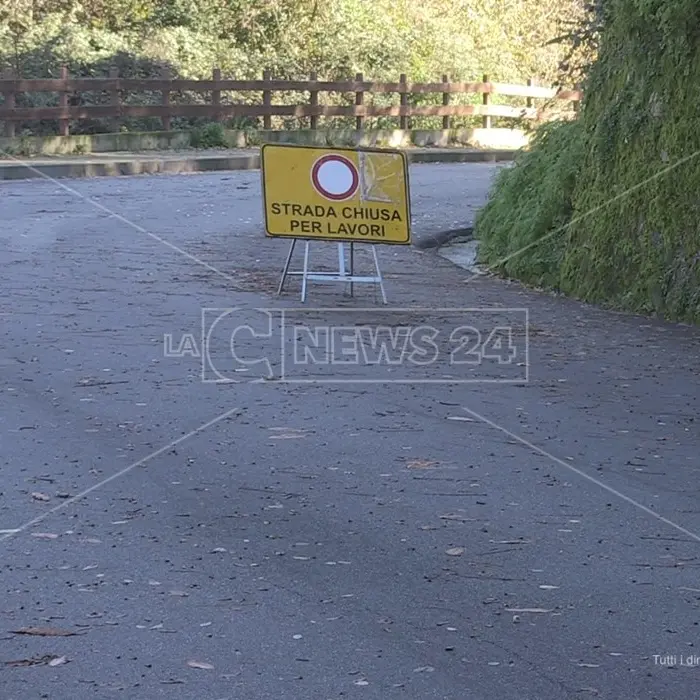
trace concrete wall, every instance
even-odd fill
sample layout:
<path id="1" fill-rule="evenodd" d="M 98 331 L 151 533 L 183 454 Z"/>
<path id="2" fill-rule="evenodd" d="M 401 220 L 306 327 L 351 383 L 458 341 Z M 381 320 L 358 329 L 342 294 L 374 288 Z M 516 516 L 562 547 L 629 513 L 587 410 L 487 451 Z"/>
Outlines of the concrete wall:
<path id="1" fill-rule="evenodd" d="M 392 130 L 358 131 L 349 129 L 276 131 L 246 131 L 226 130 L 225 135 L 229 148 L 243 148 L 256 147 L 266 142 L 290 143 L 336 147 L 347 146 L 371 146 L 393 148 L 428 147 L 468 147 L 488 149 L 520 149 L 527 145 L 527 135 L 522 130 L 492 128 L 485 129 L 429 130 Z M 189 131 L 161 131 L 67 136 L 0 138 L 0 151 L 4 150 L 17 155 L 70 155 L 100 153 L 182 150 L 190 148 L 191 135 Z"/>

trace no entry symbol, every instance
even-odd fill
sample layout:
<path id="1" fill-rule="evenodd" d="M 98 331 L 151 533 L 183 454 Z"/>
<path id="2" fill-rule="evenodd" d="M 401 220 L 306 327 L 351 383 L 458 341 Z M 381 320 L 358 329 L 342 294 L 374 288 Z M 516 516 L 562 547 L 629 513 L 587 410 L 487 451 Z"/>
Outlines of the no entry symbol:
<path id="1" fill-rule="evenodd" d="M 321 156 L 314 164 L 311 171 L 312 184 L 318 193 L 325 198 L 334 201 L 340 201 L 345 200 L 353 196 L 359 187 L 359 175 L 356 167 L 348 158 L 335 154 Z"/>

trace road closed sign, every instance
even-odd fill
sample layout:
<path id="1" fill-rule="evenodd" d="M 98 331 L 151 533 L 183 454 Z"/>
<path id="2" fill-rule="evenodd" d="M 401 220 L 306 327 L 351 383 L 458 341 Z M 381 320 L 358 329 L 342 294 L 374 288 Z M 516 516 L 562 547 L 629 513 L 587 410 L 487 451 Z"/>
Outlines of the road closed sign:
<path id="1" fill-rule="evenodd" d="M 263 191 L 266 231 L 268 236 L 348 242 L 363 242 L 379 244 L 410 244 L 410 200 L 407 161 L 403 152 L 374 149 L 333 149 L 281 144 L 265 144 L 261 151 Z"/>

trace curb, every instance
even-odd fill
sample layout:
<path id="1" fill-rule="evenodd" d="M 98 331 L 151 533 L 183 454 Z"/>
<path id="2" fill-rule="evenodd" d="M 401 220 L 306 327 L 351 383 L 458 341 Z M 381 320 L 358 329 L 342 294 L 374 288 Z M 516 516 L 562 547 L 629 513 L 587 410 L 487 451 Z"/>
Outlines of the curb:
<path id="1" fill-rule="evenodd" d="M 130 176 L 148 174 L 169 174 L 245 170 L 258 170 L 260 166 L 259 152 L 248 155 L 221 155 L 141 157 L 126 157 L 122 160 L 96 158 L 83 161 L 66 161 L 48 162 L 44 160 L 17 162 L 0 161 L 0 180 L 22 180 L 46 177 L 55 179 L 115 176 Z M 512 161 L 516 152 L 509 150 L 477 151 L 457 149 L 406 150 L 409 163 L 491 163 Z"/>
<path id="2" fill-rule="evenodd" d="M 474 230 L 472 226 L 441 231 L 427 235 L 419 239 L 414 242 L 415 247 L 424 250 L 436 248 L 440 248 L 451 243 L 456 242 L 472 240 L 474 236 Z"/>

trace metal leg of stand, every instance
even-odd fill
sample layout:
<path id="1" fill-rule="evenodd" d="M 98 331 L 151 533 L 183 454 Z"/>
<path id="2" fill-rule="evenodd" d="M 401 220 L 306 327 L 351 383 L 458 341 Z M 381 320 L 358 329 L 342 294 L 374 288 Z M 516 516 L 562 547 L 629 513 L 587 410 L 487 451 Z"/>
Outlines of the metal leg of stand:
<path id="1" fill-rule="evenodd" d="M 376 245 L 371 245 L 375 266 L 384 305 L 388 303 L 383 282 L 383 280 L 379 266 L 378 258 L 376 250 Z"/>
<path id="2" fill-rule="evenodd" d="M 344 244 L 342 243 L 338 243 L 338 259 L 339 275 L 346 275 L 345 261 L 345 257 Z"/>
<path id="3" fill-rule="evenodd" d="M 277 296 L 281 295 L 288 273 L 289 268 L 296 243 L 296 239 L 292 239 L 290 247 L 283 270 L 282 275 L 279 286 L 277 292 Z"/>
<path id="4" fill-rule="evenodd" d="M 350 276 L 352 277 L 354 274 L 354 243 L 350 241 Z M 350 283 L 350 296 L 353 297 L 354 295 L 354 285 L 352 281 Z"/>
<path id="5" fill-rule="evenodd" d="M 343 243 L 337 243 L 338 255 L 338 274 L 342 276 L 346 276 L 347 274 L 345 263 L 345 252 Z"/>
<path id="6" fill-rule="evenodd" d="M 301 300 L 303 304 L 306 299 L 308 270 L 309 254 L 310 242 L 305 240 L 304 258 L 302 280 L 302 287 Z"/>

